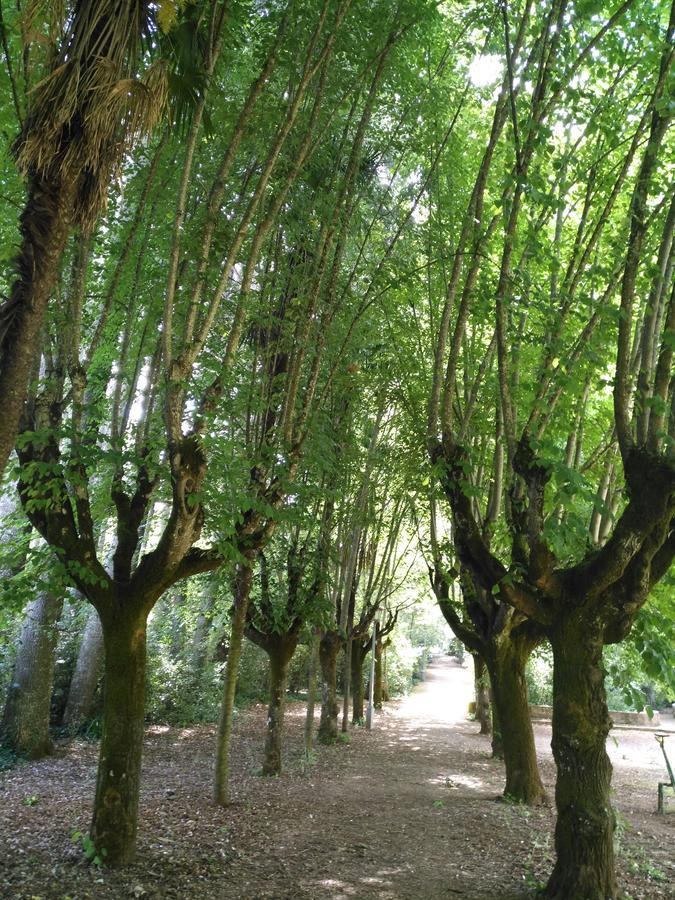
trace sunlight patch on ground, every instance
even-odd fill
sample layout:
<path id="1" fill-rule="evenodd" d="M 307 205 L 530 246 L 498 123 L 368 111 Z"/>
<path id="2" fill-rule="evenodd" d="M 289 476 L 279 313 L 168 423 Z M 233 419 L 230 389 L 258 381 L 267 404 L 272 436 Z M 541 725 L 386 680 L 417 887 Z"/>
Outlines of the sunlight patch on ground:
<path id="1" fill-rule="evenodd" d="M 179 738 L 180 740 L 184 740 L 193 737 L 197 730 L 193 728 L 185 728 L 180 731 Z"/>
<path id="2" fill-rule="evenodd" d="M 357 896 L 358 892 L 357 888 L 335 879 L 325 879 L 315 883 L 319 886 L 328 889 L 330 892 L 330 896 L 340 900 L 340 898 L 347 897 Z"/>
<path id="3" fill-rule="evenodd" d="M 412 736 L 402 736 L 398 739 L 398 743 L 403 743 L 408 744 L 411 742 L 419 740 L 417 735 Z M 417 744 L 417 745 L 411 747 L 409 745 L 406 749 L 415 750 L 422 750 L 421 746 Z"/>
<path id="4" fill-rule="evenodd" d="M 407 729 L 408 731 L 413 732 L 419 735 L 429 731 L 433 731 L 442 730 L 451 733 L 451 724 L 462 724 L 460 723 L 455 723 L 437 722 L 435 723 L 425 723 L 423 726 L 417 723 L 410 725 Z"/>
<path id="5" fill-rule="evenodd" d="M 450 788 L 457 787 L 465 787 L 471 789 L 476 789 L 485 787 L 485 782 L 477 778 L 463 774 L 453 773 L 436 776 L 433 778 L 427 779 L 428 783 L 442 786 Z"/>

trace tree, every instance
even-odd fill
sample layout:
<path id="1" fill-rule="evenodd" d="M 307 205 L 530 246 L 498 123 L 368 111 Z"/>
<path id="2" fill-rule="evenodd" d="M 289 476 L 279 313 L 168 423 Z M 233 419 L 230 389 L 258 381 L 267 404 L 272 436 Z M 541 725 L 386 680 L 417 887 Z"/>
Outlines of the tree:
<path id="1" fill-rule="evenodd" d="M 110 865 L 125 864 L 134 854 L 143 728 L 147 617 L 162 594 L 181 579 L 229 564 L 235 572 L 235 635 L 243 633 L 254 558 L 269 539 L 334 379 L 345 376 L 345 350 L 363 313 L 349 286 L 358 273 L 358 249 L 346 239 L 361 191 L 368 199 L 364 144 L 393 48 L 420 15 L 415 6 L 393 12 L 384 34 L 351 10 L 348 2 L 327 1 L 299 9 L 294 4 L 224 20 L 220 3 L 189 21 L 203 82 L 183 127 L 137 151 L 124 167 L 125 191 L 105 229 L 87 239 L 86 230 L 69 248 L 71 271 L 62 290 L 62 304 L 47 318 L 41 372 L 29 399 L 18 444 L 21 501 L 35 527 L 56 552 L 68 578 L 99 613 L 105 649 L 103 731 L 91 839 Z M 116 542 L 110 572 L 98 556 L 96 539 L 112 508 Z M 228 691 L 236 684 L 236 640 L 231 640 Z M 358 54 L 349 56 L 353 30 L 364 36 Z M 219 90 L 231 91 L 235 99 L 230 105 L 216 103 Z M 145 552 L 139 550 L 149 520 L 153 537 Z"/>
<path id="2" fill-rule="evenodd" d="M 495 732 L 497 754 L 504 759 L 506 780 L 503 796 L 530 805 L 545 802 L 547 798 L 538 769 L 534 738 L 529 711 L 525 671 L 527 661 L 533 649 L 541 640 L 541 636 L 528 619 L 516 612 L 493 602 L 480 584 L 476 586 L 468 573 L 461 579 L 465 613 L 463 618 L 450 600 L 446 577 L 441 570 L 431 571 L 433 589 L 446 620 L 456 635 L 472 652 L 483 660 L 489 674 L 492 702 L 496 723 Z"/>
<path id="3" fill-rule="evenodd" d="M 4 470 L 16 438 L 29 381 L 36 365 L 40 334 L 46 309 L 59 275 L 61 259 L 72 226 L 90 229 L 105 202 L 110 177 L 136 139 L 151 130 L 161 116 L 166 97 L 166 77 L 162 66 L 147 66 L 147 47 L 154 27 L 152 6 L 144 1 L 99 0 L 101 2 L 64 4 L 47 19 L 48 35 L 43 45 L 30 38 L 22 49 L 28 107 L 22 120 L 18 96 L 19 91 L 5 33 L 5 53 L 21 130 L 13 148 L 18 165 L 26 180 L 27 195 L 20 221 L 21 242 L 16 262 L 16 274 L 8 300 L 0 308 L 0 402 L 4 412 L 0 438 L 0 472 Z M 37 35 L 41 29 L 34 21 L 22 33 Z"/>
<path id="4" fill-rule="evenodd" d="M 507 519 L 512 561 L 506 566 L 483 538 L 466 485 L 467 454 L 453 425 L 454 369 L 450 364 L 443 379 L 444 338 L 439 338 L 430 408 L 430 449 L 452 509 L 459 559 L 483 589 L 535 622 L 550 639 L 554 656 L 553 750 L 558 769 L 556 845 L 557 859 L 546 896 L 607 898 L 616 895 L 612 837 L 614 822 L 609 795 L 611 769 L 604 745 L 610 724 L 605 701 L 602 646 L 623 639 L 650 591 L 667 570 L 673 556 L 673 469 L 667 425 L 672 368 L 668 332 L 672 303 L 661 287 L 663 265 L 650 269 L 648 259 L 668 257 L 672 243 L 667 202 L 649 202 L 651 186 L 667 155 L 668 114 L 663 93 L 672 67 L 674 10 L 667 26 L 651 18 L 654 51 L 648 62 L 648 93 L 621 149 L 614 134 L 609 152 L 619 163 L 610 176 L 605 169 L 607 156 L 595 151 L 581 215 L 554 234 L 554 251 L 544 268 L 553 298 L 553 313 L 536 303 L 518 315 L 517 291 L 533 291 L 540 277 L 536 256 L 537 236 L 530 227 L 518 234 L 523 206 L 539 208 L 544 223 L 556 207 L 527 189 L 544 166 L 536 160 L 544 117 L 551 112 L 565 81 L 559 73 L 554 87 L 551 73 L 565 62 L 558 55 L 565 4 L 552 4 L 538 44 L 538 78 L 527 111 L 513 77 L 516 66 L 507 58 L 504 99 L 511 118 L 515 179 L 507 184 L 497 283 L 494 287 L 499 403 L 503 421 L 509 485 Z M 576 556 L 552 549 L 559 512 L 550 506 L 551 477 L 563 475 L 553 431 L 561 395 L 573 386 L 581 397 L 586 374 L 600 371 L 604 334 L 594 338 L 596 327 L 607 320 L 617 324 L 612 419 L 619 445 L 626 495 L 610 535 L 601 547 L 576 546 Z M 586 137 L 613 105 L 618 75 L 626 61 L 615 52 L 613 29 L 629 5 L 623 4 L 591 43 L 607 36 L 610 89 L 592 108 L 586 123 Z M 527 319 L 528 345 L 544 344 L 540 359 L 519 349 Z M 479 266 L 455 257 L 456 266 L 465 272 L 465 285 L 475 280 Z M 444 397 L 441 440 L 434 437 L 441 393 Z M 643 292 L 637 328 L 638 340 L 633 340 L 638 284 Z M 598 421 L 603 422 L 602 391 L 593 397 Z M 610 261 L 598 267 L 592 262 L 605 247 Z M 579 295 L 582 283 L 592 299 L 589 310 Z M 531 364 L 535 377 L 525 386 L 521 378 Z M 660 323 L 652 339 L 652 319 Z M 579 139 L 591 156 L 594 148 Z M 563 277 L 551 277 L 558 267 Z"/>
<path id="5" fill-rule="evenodd" d="M 15 751 L 32 759 L 38 759 L 49 754 L 52 748 L 50 733 L 50 713 L 53 684 L 55 653 L 57 638 L 57 623 L 62 611 L 64 596 L 58 591 L 42 590 L 27 605 L 17 647 L 16 660 L 2 720 L 3 743 Z"/>

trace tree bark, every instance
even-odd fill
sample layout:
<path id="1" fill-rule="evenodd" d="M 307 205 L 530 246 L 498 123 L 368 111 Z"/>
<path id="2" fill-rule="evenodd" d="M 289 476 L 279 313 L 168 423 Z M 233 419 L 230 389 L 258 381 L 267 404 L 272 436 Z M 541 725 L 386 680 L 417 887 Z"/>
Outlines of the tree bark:
<path id="1" fill-rule="evenodd" d="M 31 601 L 26 609 L 18 643 L 16 660 L 3 717 L 3 742 L 15 751 L 32 759 L 38 759 L 49 754 L 52 748 L 50 733 L 50 711 L 57 637 L 57 623 L 63 607 L 63 595 L 41 592 L 36 599 Z"/>
<path id="2" fill-rule="evenodd" d="M 352 663 L 354 652 L 354 641 L 351 632 L 351 623 L 350 621 L 348 635 L 344 645 L 344 656 L 342 686 L 343 694 L 341 730 L 344 733 L 348 732 L 349 726 L 349 714 L 351 687 Z"/>
<path id="3" fill-rule="evenodd" d="M 319 631 L 315 631 L 312 635 L 310 650 L 308 674 L 308 690 L 307 707 L 305 723 L 304 744 L 305 756 L 309 757 L 313 746 L 314 716 L 319 649 L 321 636 Z"/>
<path id="4" fill-rule="evenodd" d="M 492 727 L 490 703 L 489 688 L 489 678 L 484 660 L 479 654 L 473 652 L 475 691 L 476 713 L 476 719 L 480 725 L 480 734 L 490 735 L 492 732 Z"/>
<path id="5" fill-rule="evenodd" d="M 280 646 L 268 650 L 270 665 L 270 697 L 268 711 L 264 761 L 262 769 L 263 775 L 270 776 L 280 775 L 282 768 L 282 737 L 289 663 L 295 646 L 291 649 L 286 646 L 280 641 Z"/>
<path id="6" fill-rule="evenodd" d="M 556 863 L 546 889 L 546 896 L 555 900 L 607 900 L 617 897 L 613 841 L 615 819 L 610 800 L 610 790 L 612 767 L 606 752 L 606 740 L 611 724 L 607 708 L 602 661 L 602 626 L 595 617 L 575 615 L 563 618 L 550 633 L 554 662 L 554 685 L 552 747 L 557 768 L 556 803 L 558 816 L 555 831 Z"/>
<path id="7" fill-rule="evenodd" d="M 383 683 L 383 642 L 378 639 L 376 644 L 375 665 L 374 692 L 374 707 L 381 710 L 384 698 Z"/>
<path id="8" fill-rule="evenodd" d="M 88 616 L 79 650 L 75 669 L 70 684 L 66 706 L 63 717 L 63 724 L 70 734 L 76 733 L 87 720 L 91 718 L 94 699 L 103 661 L 104 651 L 103 634 L 99 617 L 97 611 L 92 608 Z"/>
<path id="9" fill-rule="evenodd" d="M 539 774 L 533 732 L 529 710 L 525 672 L 525 666 L 533 646 L 527 638 L 506 631 L 496 639 L 486 656 L 486 662 L 490 675 L 494 705 L 498 711 L 506 774 L 505 797 L 529 805 L 545 802 L 546 794 Z"/>
<path id="10" fill-rule="evenodd" d="M 353 645 L 352 652 L 351 668 L 353 724 L 359 724 L 363 723 L 365 718 L 364 709 L 364 698 L 363 667 L 364 661 L 367 651 L 363 651 L 357 640 Z"/>
<path id="11" fill-rule="evenodd" d="M 337 668 L 337 658 L 342 641 L 338 633 L 334 631 L 324 633 L 320 643 L 319 657 L 322 675 L 322 702 L 320 724 L 318 734 L 319 742 L 326 744 L 333 743 L 337 740 L 338 730 Z"/>
<path id="12" fill-rule="evenodd" d="M 103 724 L 91 836 L 98 854 L 106 865 L 121 866 L 131 862 L 135 856 L 144 720 L 146 652 L 146 613 L 138 603 L 117 604 L 115 611 L 105 616 L 102 620 L 105 652 Z"/>
<path id="13" fill-rule="evenodd" d="M 495 700 L 494 690 L 491 683 L 490 690 L 490 702 L 492 714 L 492 729 L 491 750 L 492 758 L 504 760 L 504 749 L 499 713 Z M 492 682 L 492 676 L 490 676 L 490 682 Z"/>
<path id="14" fill-rule="evenodd" d="M 229 749 L 233 720 L 234 706 L 239 666 L 246 624 L 246 620 L 253 575 L 252 561 L 248 560 L 244 563 L 238 563 L 235 577 L 234 604 L 229 651 L 227 656 L 226 671 L 216 749 L 216 765 L 214 791 L 214 800 L 216 804 L 224 806 L 229 802 Z"/>
<path id="15" fill-rule="evenodd" d="M 68 237 L 70 224 L 71 192 L 51 183 L 46 179 L 35 176 L 29 180 L 27 201 L 20 222 L 21 244 L 16 264 L 17 272 L 8 301 L 0 309 L 0 408 L 2 412 L 2 424 L 0 428 L 0 476 L 4 470 L 13 447 L 26 396 L 28 384 L 40 344 L 39 336 L 50 295 L 58 277 L 61 257 Z"/>

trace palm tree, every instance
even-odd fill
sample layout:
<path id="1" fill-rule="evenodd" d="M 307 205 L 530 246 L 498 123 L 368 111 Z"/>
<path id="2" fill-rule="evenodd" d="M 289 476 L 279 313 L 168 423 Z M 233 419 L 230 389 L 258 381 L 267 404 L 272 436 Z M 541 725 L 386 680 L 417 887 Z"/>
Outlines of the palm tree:
<path id="1" fill-rule="evenodd" d="M 110 178 L 131 144 L 154 126 L 161 115 L 166 100 L 166 75 L 163 63 L 150 64 L 152 43 L 156 44 L 155 8 L 166 16 L 167 3 L 153 4 L 145 0 L 77 0 L 52 7 L 44 74 L 30 94 L 29 110 L 13 148 L 17 164 L 26 179 L 27 197 L 20 219 L 21 238 L 10 295 L 0 308 L 0 475 L 12 450 L 28 386 L 39 353 L 40 334 L 48 302 L 59 273 L 61 259 L 71 227 L 90 228 L 103 207 Z"/>

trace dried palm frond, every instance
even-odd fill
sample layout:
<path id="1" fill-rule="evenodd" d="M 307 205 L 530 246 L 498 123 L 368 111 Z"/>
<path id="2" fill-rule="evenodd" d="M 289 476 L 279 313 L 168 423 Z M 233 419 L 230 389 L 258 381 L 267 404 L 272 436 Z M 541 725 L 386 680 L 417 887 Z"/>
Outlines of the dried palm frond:
<path id="1" fill-rule="evenodd" d="M 114 170 L 134 141 L 151 131 L 163 113 L 167 96 L 167 68 L 161 63 L 152 64 L 139 76 L 144 40 L 151 32 L 153 3 L 142 0 L 78 0 L 70 18 L 63 21 L 66 29 L 48 75 L 33 89 L 29 113 L 14 148 L 18 166 L 26 174 L 33 173 L 77 186 L 73 219 L 78 224 L 89 225 L 104 205 L 109 182 Z"/>

